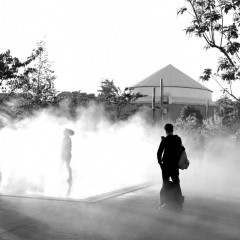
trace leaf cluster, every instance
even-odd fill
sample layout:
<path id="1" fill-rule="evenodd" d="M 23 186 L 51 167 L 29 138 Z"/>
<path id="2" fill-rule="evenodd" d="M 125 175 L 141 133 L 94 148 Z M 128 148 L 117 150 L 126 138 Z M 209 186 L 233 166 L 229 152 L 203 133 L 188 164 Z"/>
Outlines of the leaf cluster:
<path id="1" fill-rule="evenodd" d="M 44 41 L 40 41 L 37 45 L 37 49 L 33 49 L 31 54 L 26 61 L 22 62 L 17 58 L 12 56 L 9 50 L 4 53 L 0 54 L 0 85 L 3 91 L 8 93 L 6 97 L 10 94 L 15 93 L 27 93 L 31 95 L 33 104 L 46 105 L 50 104 L 54 100 L 56 93 L 54 86 L 54 81 L 56 78 L 54 72 L 51 68 L 51 63 L 48 59 L 48 56 Z"/>
<path id="2" fill-rule="evenodd" d="M 240 122 L 240 106 L 239 102 L 231 100 L 229 97 L 225 96 L 224 96 L 217 101 L 218 111 L 217 110 L 218 115 L 222 118 L 223 125 L 230 128 Z"/>
<path id="3" fill-rule="evenodd" d="M 226 134 L 229 132 L 227 127 L 223 124 L 223 118 L 217 114 L 216 115 L 215 113 L 213 118 L 204 119 L 203 122 L 201 129 L 201 133 L 202 132 L 204 136 L 209 137 L 218 136 L 222 136 L 226 137 Z"/>
<path id="4" fill-rule="evenodd" d="M 138 93 L 133 93 L 133 91 L 128 88 L 126 88 L 122 91 L 119 87 L 116 87 L 113 80 L 105 79 L 101 82 L 101 87 L 99 91 L 98 100 L 100 102 L 104 104 L 106 109 L 109 111 L 114 113 L 113 115 L 115 119 L 126 118 L 134 112 L 135 112 L 136 108 L 128 108 L 131 110 L 126 110 L 129 105 L 137 107 L 141 106 L 138 104 L 134 102 L 145 95 Z"/>
<path id="5" fill-rule="evenodd" d="M 182 109 L 180 115 L 180 116 L 177 120 L 176 118 L 175 126 L 178 132 L 185 135 L 191 134 L 192 132 L 196 131 L 201 127 L 203 122 L 203 118 L 199 110 L 192 107 L 188 105 L 185 105 Z"/>
<path id="6" fill-rule="evenodd" d="M 186 120 L 186 118 L 191 117 L 195 117 L 197 122 L 196 121 L 197 125 L 201 125 L 203 120 L 203 116 L 201 114 L 199 110 L 191 106 L 187 105 L 185 105 L 182 109 L 180 114 L 180 118 L 184 120 Z"/>
<path id="7" fill-rule="evenodd" d="M 209 68 L 205 69 L 202 76 L 199 78 L 205 81 L 211 80 L 213 75 L 219 79 L 225 81 L 229 84 L 229 88 L 226 92 L 232 96 L 234 96 L 232 92 L 231 85 L 233 81 L 240 80 L 240 58 L 239 53 L 240 45 L 239 38 L 240 16 L 240 0 L 186 0 L 188 7 L 183 7 L 177 12 L 180 14 L 189 13 L 192 17 L 191 23 L 185 30 L 186 34 L 194 35 L 200 38 L 203 38 L 207 44 L 205 48 L 207 50 L 213 48 L 218 49 L 223 56 L 218 61 L 218 68 L 216 74 Z"/>

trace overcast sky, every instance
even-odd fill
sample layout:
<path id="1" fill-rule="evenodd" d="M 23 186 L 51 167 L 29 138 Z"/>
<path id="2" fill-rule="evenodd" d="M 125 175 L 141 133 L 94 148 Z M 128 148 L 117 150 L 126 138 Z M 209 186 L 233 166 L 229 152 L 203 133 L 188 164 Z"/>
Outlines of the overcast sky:
<path id="1" fill-rule="evenodd" d="M 0 18 L 1 25 L 0 40 L 0 53 L 9 49 L 13 55 L 23 60 L 29 55 L 39 41 L 45 38 L 50 60 L 54 62 L 53 69 L 57 75 L 56 86 L 57 90 L 79 90 L 93 93 L 97 91 L 103 78 L 113 79 L 116 85 L 122 88 L 133 85 L 148 76 L 169 64 L 174 66 L 197 81 L 204 68 L 209 67 L 216 68 L 216 63 L 219 56 L 218 52 L 213 50 L 206 52 L 203 48 L 205 44 L 204 40 L 188 37 L 183 30 L 190 23 L 190 18 L 186 16 L 177 16 L 177 10 L 185 4 L 185 0 L 20 0 L 0 0 L 0 7 L 1 11 Z M 220 96 L 219 89 L 216 84 L 203 84 L 214 91 L 214 99 Z"/>

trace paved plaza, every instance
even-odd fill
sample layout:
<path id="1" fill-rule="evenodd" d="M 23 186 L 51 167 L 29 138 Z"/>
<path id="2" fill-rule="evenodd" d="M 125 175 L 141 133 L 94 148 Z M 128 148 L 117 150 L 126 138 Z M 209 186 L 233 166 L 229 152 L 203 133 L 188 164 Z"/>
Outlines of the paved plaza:
<path id="1" fill-rule="evenodd" d="M 159 211 L 158 206 L 160 185 L 156 185 L 112 197 L 107 199 L 101 198 L 92 202 L 82 201 L 65 201 L 0 196 L 0 240 L 63 240 L 92 239 L 97 240 L 164 239 L 174 240 L 181 239 L 188 240 L 203 239 L 213 239 L 222 240 L 231 239 L 235 240 L 240 239 L 240 203 L 235 199 L 231 199 L 215 196 L 200 196 L 191 194 L 186 192 L 186 199 L 183 211 L 179 213 L 172 212 L 167 210 Z"/>

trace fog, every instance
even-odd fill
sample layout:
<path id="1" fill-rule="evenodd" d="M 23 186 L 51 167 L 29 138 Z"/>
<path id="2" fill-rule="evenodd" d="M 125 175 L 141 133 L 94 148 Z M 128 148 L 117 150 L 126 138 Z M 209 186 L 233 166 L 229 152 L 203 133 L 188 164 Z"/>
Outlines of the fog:
<path id="1" fill-rule="evenodd" d="M 143 120 L 141 114 L 137 115 L 125 122 L 113 123 L 108 120 L 104 111 L 98 106 L 91 105 L 90 107 L 79 109 L 79 115 L 76 121 L 72 121 L 62 117 L 58 117 L 50 111 L 44 111 L 37 113 L 34 117 L 10 124 L 1 130 L 0 134 L 1 154 L 1 165 L 2 179 L 1 192 L 8 194 L 24 194 L 39 195 L 59 197 L 65 197 L 68 187 L 67 180 L 68 176 L 66 166 L 61 164 L 61 145 L 63 138 L 63 131 L 66 127 L 73 129 L 75 133 L 72 137 L 72 158 L 71 163 L 73 174 L 72 190 L 69 197 L 74 198 L 83 198 L 129 186 L 155 180 L 159 173 L 156 157 L 156 148 L 158 144 L 158 133 Z"/>
<path id="2" fill-rule="evenodd" d="M 65 197 L 69 186 L 67 182 L 68 176 L 66 166 L 62 165 L 60 155 L 64 128 L 70 128 L 76 133 L 72 137 L 72 156 L 71 165 L 73 172 L 73 178 L 70 198 L 83 199 L 95 195 L 151 181 L 155 181 L 160 184 L 162 183 L 160 169 L 157 163 L 156 154 L 161 136 L 165 134 L 162 126 L 158 125 L 153 126 L 145 120 L 144 113 L 137 114 L 127 121 L 113 123 L 107 119 L 106 114 L 99 106 L 92 105 L 87 108 L 79 109 L 78 118 L 74 121 L 51 112 L 50 110 L 38 112 L 32 117 L 15 123 L 11 122 L 0 131 L 0 138 L 1 154 L 0 163 L 2 175 L 1 193 L 6 194 L 35 195 L 57 197 Z M 190 167 L 186 170 L 180 170 L 180 177 L 183 194 L 187 193 L 215 195 L 219 197 L 230 198 L 238 197 L 240 176 L 238 172 L 239 164 L 238 156 L 240 152 L 235 142 L 227 138 L 207 138 L 205 142 L 205 152 L 203 158 L 199 159 L 199 150 L 192 147 L 193 143 L 192 137 L 180 135 L 187 152 L 190 162 Z"/>
<path id="3" fill-rule="evenodd" d="M 190 160 L 190 167 L 186 170 L 180 171 L 180 177 L 182 180 L 182 186 L 188 193 L 200 195 L 205 196 L 214 196 L 222 199 L 223 200 L 232 200 L 240 197 L 240 187 L 239 183 L 240 179 L 240 176 L 238 172 L 240 165 L 239 157 L 240 151 L 240 143 L 226 136 L 220 137 L 209 137 L 205 138 L 205 149 L 201 151 L 198 147 L 194 149 L 191 145 L 194 145 L 194 141 L 192 137 L 186 137 L 182 139 L 189 144 L 185 145 L 189 160 Z"/>

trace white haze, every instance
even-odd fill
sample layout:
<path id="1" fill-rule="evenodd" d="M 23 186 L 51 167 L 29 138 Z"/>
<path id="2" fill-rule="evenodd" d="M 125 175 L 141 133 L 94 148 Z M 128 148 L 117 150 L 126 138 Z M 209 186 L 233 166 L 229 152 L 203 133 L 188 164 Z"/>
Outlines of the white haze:
<path id="1" fill-rule="evenodd" d="M 76 133 L 72 138 L 72 159 L 71 164 L 73 171 L 73 183 L 70 198 L 80 199 L 134 185 L 156 180 L 161 184 L 161 172 L 157 163 L 156 154 L 159 145 L 160 137 L 164 134 L 163 127 L 151 125 L 145 121 L 143 115 L 139 114 L 124 122 L 112 123 L 108 121 L 104 112 L 98 105 L 79 109 L 79 117 L 75 122 L 55 115 L 49 111 L 39 112 L 35 117 L 11 124 L 1 130 L 0 135 L 1 156 L 0 161 L 2 176 L 1 193 L 6 194 L 38 195 L 44 196 L 65 197 L 68 187 L 66 181 L 68 177 L 65 165 L 61 167 L 60 150 L 64 128 L 72 128 Z M 182 137 L 191 163 L 188 170 L 180 171 L 180 176 L 183 194 L 188 193 L 209 194 L 231 196 L 236 196 L 239 190 L 239 170 L 238 153 L 232 141 L 227 139 L 211 139 L 207 142 L 205 155 L 202 161 L 197 160 L 196 155 L 190 148 L 187 137 Z"/>
<path id="2" fill-rule="evenodd" d="M 229 137 L 212 137 L 206 138 L 205 143 L 205 149 L 203 157 L 201 158 L 198 157 L 199 152 L 191 149 L 191 144 L 194 144 L 193 139 L 188 137 L 184 139 L 188 144 L 186 148 L 189 158 L 191 162 L 189 169 L 181 171 L 180 170 L 181 176 L 182 187 L 184 192 L 184 188 L 188 193 L 200 195 L 205 196 L 209 196 L 220 197 L 227 200 L 235 200 L 240 198 L 240 184 L 239 186 L 240 178 L 239 171 L 240 163 L 239 159 L 240 151 L 240 143 L 235 141 Z"/>
<path id="3" fill-rule="evenodd" d="M 82 108 L 77 121 L 73 122 L 56 116 L 47 111 L 39 113 L 33 118 L 24 120 L 16 124 L 10 125 L 0 131 L 2 181 L 1 192 L 11 194 L 38 194 L 48 196 L 65 197 L 68 186 L 66 182 L 68 177 L 65 165 L 61 166 L 60 151 L 64 128 L 68 127 L 74 130 L 75 134 L 72 138 L 72 159 L 71 164 L 73 171 L 73 180 L 72 191 L 70 197 L 75 198 L 83 198 L 129 186 L 154 180 L 158 173 L 158 168 L 156 162 L 156 144 L 158 144 L 158 136 L 145 122 L 139 115 L 126 122 L 118 123 L 114 124 L 108 121 L 103 110 L 93 105 L 86 109 Z"/>

